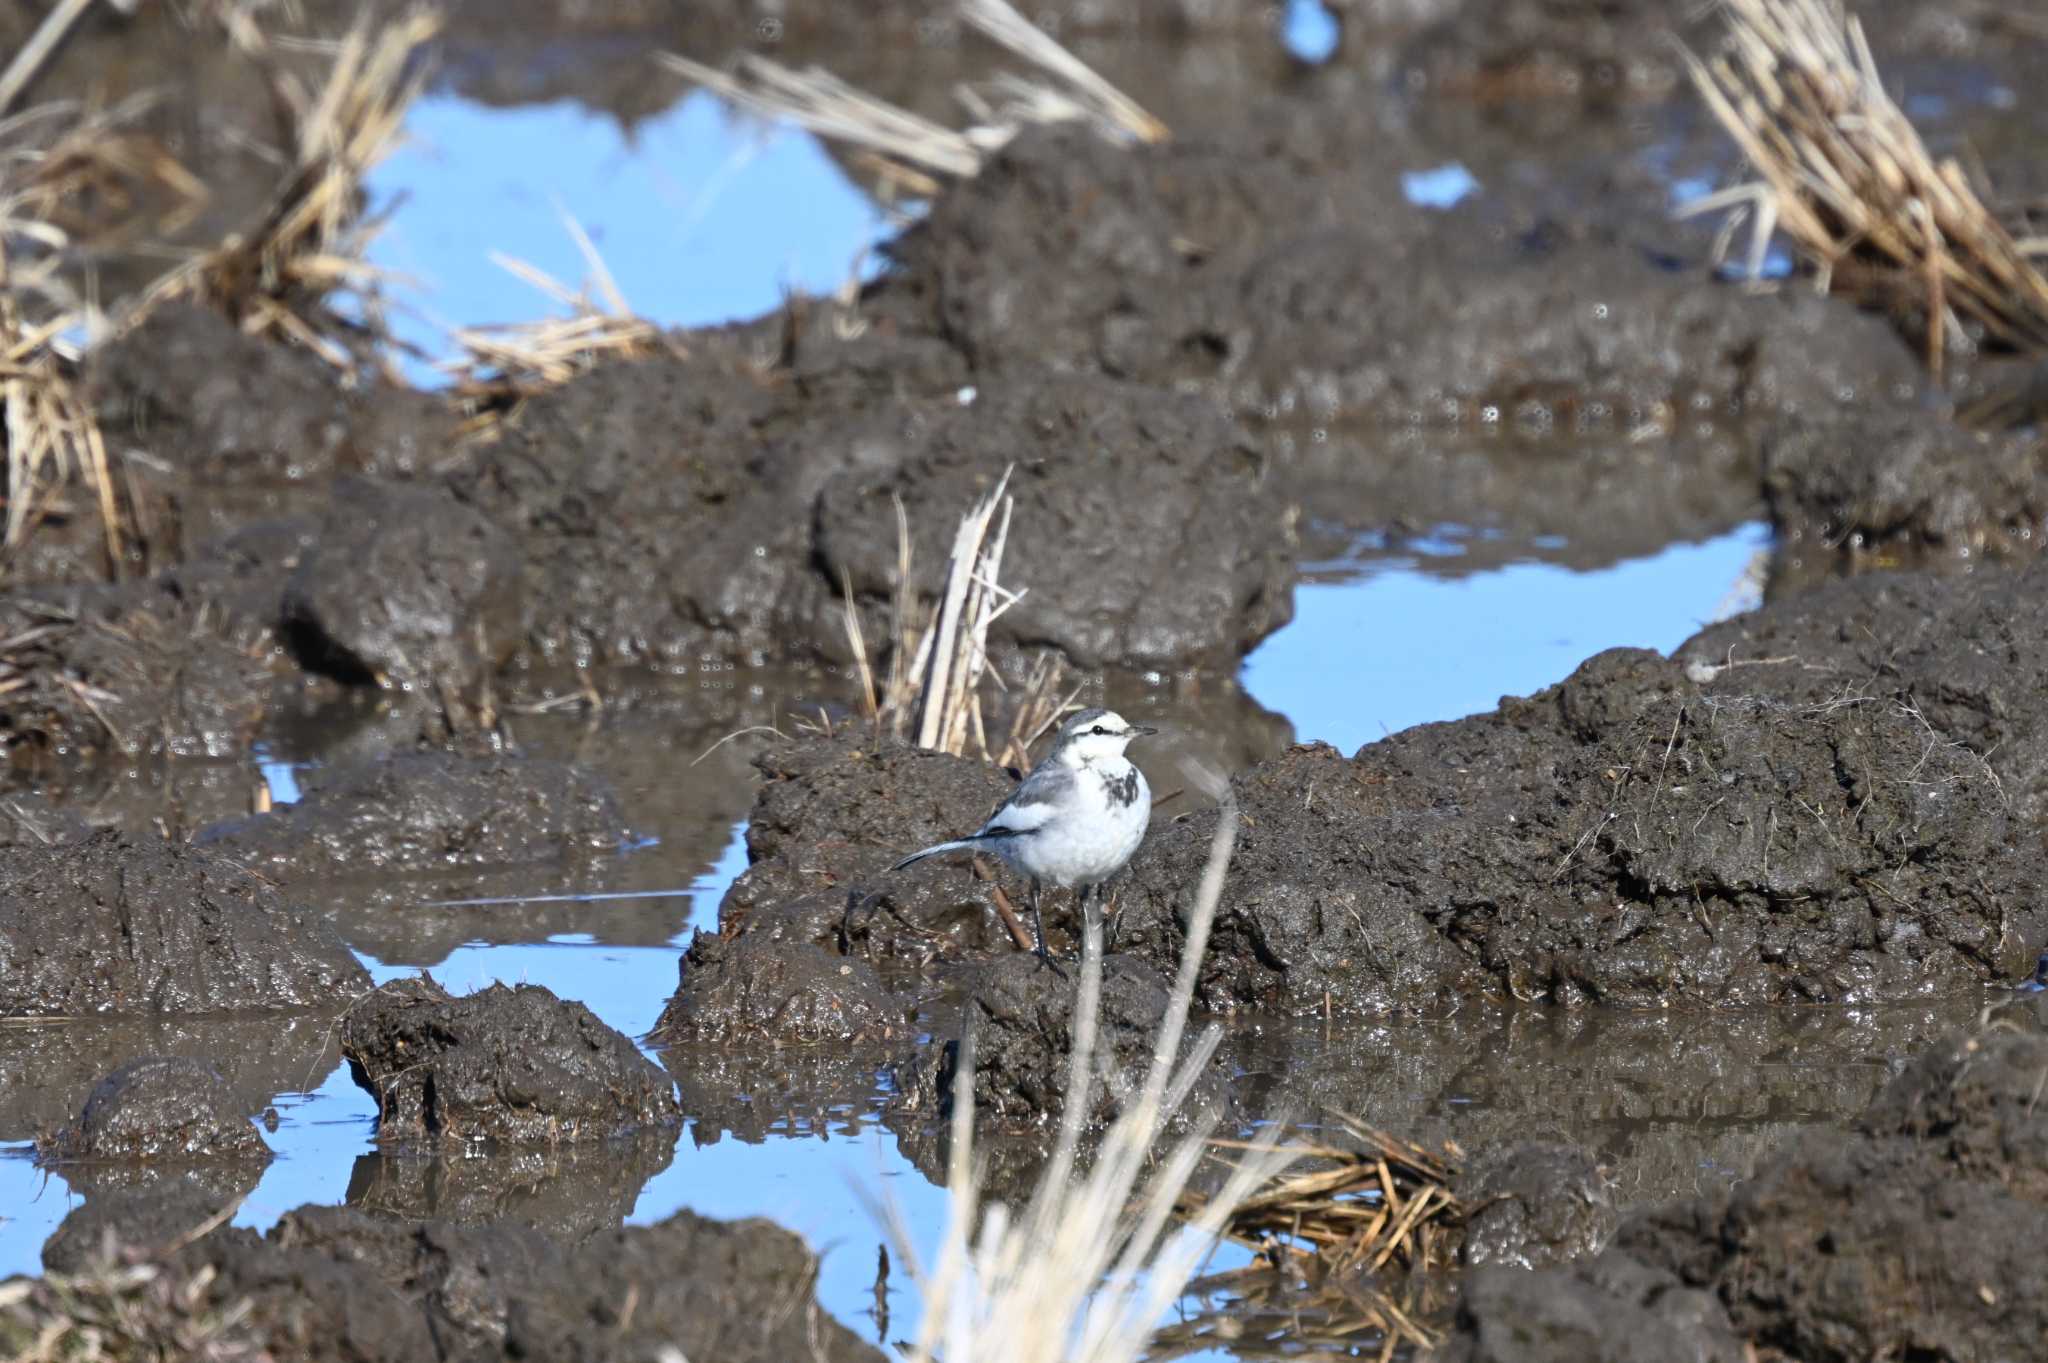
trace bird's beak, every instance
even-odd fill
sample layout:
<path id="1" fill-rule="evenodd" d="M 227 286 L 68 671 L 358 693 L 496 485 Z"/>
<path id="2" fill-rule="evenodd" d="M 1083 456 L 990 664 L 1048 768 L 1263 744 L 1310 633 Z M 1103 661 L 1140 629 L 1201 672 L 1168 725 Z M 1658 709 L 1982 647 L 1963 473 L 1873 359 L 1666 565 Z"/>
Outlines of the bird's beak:
<path id="1" fill-rule="evenodd" d="M 1156 727 L 1141 725 L 1131 725 L 1128 732 L 1133 737 L 1154 735 L 1160 732 Z"/>

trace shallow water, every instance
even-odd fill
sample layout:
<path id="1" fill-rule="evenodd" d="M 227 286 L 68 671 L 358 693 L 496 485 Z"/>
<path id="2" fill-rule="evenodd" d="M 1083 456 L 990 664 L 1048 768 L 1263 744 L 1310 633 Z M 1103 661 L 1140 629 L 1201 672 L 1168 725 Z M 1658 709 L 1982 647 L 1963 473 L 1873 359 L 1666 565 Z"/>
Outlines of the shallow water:
<path id="1" fill-rule="evenodd" d="M 669 325 L 703 324 L 762 313 L 789 288 L 826 292 L 868 267 L 889 222 L 810 137 L 734 117 L 700 94 L 630 128 L 569 102 L 503 110 L 437 93 L 413 113 L 414 146 L 387 162 L 372 188 L 400 204 L 374 258 L 419 282 L 399 292 L 399 333 L 431 356 L 446 355 L 446 327 L 538 316 L 544 301 L 486 259 L 498 249 L 575 286 L 587 274 L 559 208 L 572 203 L 633 309 Z M 1614 1168 L 1627 1198 L 1667 1195 L 1740 1177 L 1760 1152 L 1813 1123 L 1838 1123 L 1861 1109 L 1904 1056 L 1975 1013 L 1974 1000 L 1912 1008 L 1693 1017 L 1514 1012 L 1405 1023 L 1266 1026 L 1229 1039 L 1239 1086 L 1275 1112 L 1348 1111 L 1401 1133 L 1483 1149 L 1515 1136 L 1551 1135 L 1584 1143 Z M 1745 604 L 1745 575 L 1763 541 L 1754 523 L 1590 571 L 1572 570 L 1543 542 L 1500 550 L 1485 531 L 1449 525 L 1400 538 L 1337 523 L 1317 537 L 1349 546 L 1307 566 L 1294 622 L 1251 655 L 1241 676 L 1250 700 L 1284 717 L 1296 740 L 1323 739 L 1346 751 L 1408 725 L 1457 717 L 1557 681 L 1591 653 L 1620 644 L 1669 649 L 1708 620 Z M 646 1031 L 675 984 L 676 959 L 692 931 L 714 925 L 718 899 L 745 864 L 741 822 L 752 798 L 742 742 L 696 768 L 686 763 L 717 738 L 679 715 L 521 721 L 518 733 L 532 750 L 588 762 L 613 780 L 642 844 L 580 888 L 527 872 L 418 887 L 455 921 L 454 935 L 391 933 L 388 906 L 339 921 L 379 981 L 426 968 L 458 992 L 496 981 L 541 983 L 632 1036 Z M 823 1254 L 819 1299 L 866 1336 L 879 1232 L 867 1199 L 889 1197 L 926 1244 L 936 1239 L 946 1200 L 874 1121 L 886 1089 L 874 1070 L 821 1082 L 809 1056 L 748 1056 L 691 1074 L 744 1090 L 746 1115 L 694 1116 L 669 1157 L 600 1178 L 632 1181 L 631 1221 L 653 1221 L 682 1206 L 717 1217 L 767 1216 L 801 1233 Z M 236 1223 L 262 1228 L 298 1204 L 402 1200 L 411 1172 L 373 1153 L 373 1106 L 319 1035 L 281 1039 L 276 1074 L 302 1076 L 273 1091 L 275 1160 L 238 1210 Z M 38 1271 L 42 1243 L 78 1200 L 61 1175 L 36 1170 L 17 1122 L 0 1148 L 0 1274 Z M 593 1172 L 484 1161 L 483 1179 L 520 1187 L 502 1207 L 550 1221 L 549 1185 L 572 1200 Z M 247 773 L 289 801 L 300 765 L 323 753 L 317 730 L 252 753 Z M 1474 189 L 1462 167 L 1418 166 L 1409 192 L 1425 203 Z M 176 1042 L 198 1053 L 238 1046 L 241 1033 L 197 1024 Z M 0 1065 L 29 1063 L 32 1028 L 0 1028 Z M 1147 704 L 1186 726 L 1217 722 L 1162 690 Z M 893 1337 L 915 1317 L 898 1273 Z"/>

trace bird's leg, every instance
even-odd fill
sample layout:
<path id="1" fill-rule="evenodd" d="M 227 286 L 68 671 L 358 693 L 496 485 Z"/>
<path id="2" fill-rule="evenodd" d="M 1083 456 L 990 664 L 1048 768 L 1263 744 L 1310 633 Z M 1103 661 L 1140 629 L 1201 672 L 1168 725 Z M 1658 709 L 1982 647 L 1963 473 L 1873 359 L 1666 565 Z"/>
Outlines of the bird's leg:
<path id="1" fill-rule="evenodd" d="M 1034 876 L 1030 885 L 1030 904 L 1036 941 L 1036 953 L 1043 964 L 1048 965 L 1052 964 L 1042 920 L 1041 904 L 1042 890 L 1040 881 Z"/>
<path id="2" fill-rule="evenodd" d="M 1104 923 L 1103 941 L 1105 958 L 1113 949 L 1124 917 L 1122 908 L 1113 916 L 1108 913 L 1108 904 L 1109 898 L 1108 883 L 1105 879 L 1097 888 L 1098 912 Z"/>

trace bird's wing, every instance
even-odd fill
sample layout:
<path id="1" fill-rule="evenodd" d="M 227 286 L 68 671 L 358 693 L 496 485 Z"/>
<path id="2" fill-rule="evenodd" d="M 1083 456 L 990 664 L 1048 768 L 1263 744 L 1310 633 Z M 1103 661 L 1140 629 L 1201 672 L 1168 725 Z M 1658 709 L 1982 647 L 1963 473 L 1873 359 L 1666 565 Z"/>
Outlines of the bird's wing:
<path id="1" fill-rule="evenodd" d="M 1059 816 L 1073 793 L 1074 777 L 1072 772 L 1060 767 L 1042 767 L 1033 771 L 995 812 L 975 836 L 979 838 L 1002 838 L 1035 831 L 1042 828 Z"/>

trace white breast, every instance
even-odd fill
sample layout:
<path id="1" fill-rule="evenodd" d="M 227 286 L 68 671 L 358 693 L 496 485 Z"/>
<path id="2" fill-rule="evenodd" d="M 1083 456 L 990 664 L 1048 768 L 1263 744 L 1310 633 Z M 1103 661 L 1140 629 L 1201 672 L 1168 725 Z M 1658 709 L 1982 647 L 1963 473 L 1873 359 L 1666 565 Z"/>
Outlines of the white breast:
<path id="1" fill-rule="evenodd" d="M 1050 884 L 1068 888 L 1098 883 L 1119 871 L 1142 842 L 1149 820 L 1151 796 L 1143 775 L 1128 761 L 1094 763 L 1078 772 L 1070 808 L 1031 837 L 1017 839 L 1011 857 L 1022 871 Z"/>

